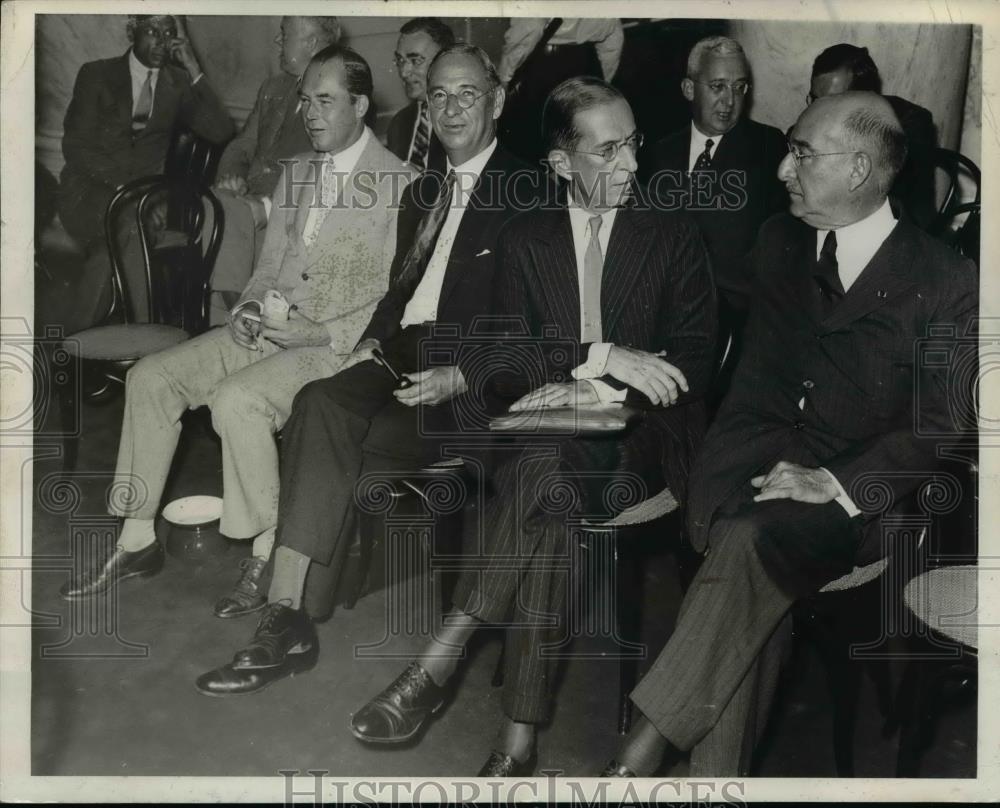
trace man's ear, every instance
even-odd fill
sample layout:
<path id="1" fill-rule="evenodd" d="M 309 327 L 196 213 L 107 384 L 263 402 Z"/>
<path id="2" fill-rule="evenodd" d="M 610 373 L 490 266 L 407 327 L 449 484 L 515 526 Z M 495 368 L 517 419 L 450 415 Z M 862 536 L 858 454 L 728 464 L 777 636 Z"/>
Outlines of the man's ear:
<path id="1" fill-rule="evenodd" d="M 356 117 L 363 120 L 366 116 L 369 109 L 369 98 L 364 95 L 355 96 Z"/>
<path id="2" fill-rule="evenodd" d="M 858 152 L 855 155 L 851 165 L 850 180 L 850 190 L 852 191 L 863 185 L 871 177 L 873 168 L 870 156 L 864 152 Z"/>
<path id="3" fill-rule="evenodd" d="M 555 148 L 548 151 L 547 159 L 554 172 L 560 177 L 567 180 L 571 180 L 571 168 L 569 154 L 563 149 L 559 148 Z"/>
<path id="4" fill-rule="evenodd" d="M 692 102 L 694 99 L 694 83 L 692 79 L 686 77 L 681 80 L 681 90 L 684 97 L 687 101 Z"/>
<path id="5" fill-rule="evenodd" d="M 492 119 L 497 120 L 501 115 L 504 105 L 506 97 L 506 92 L 503 85 L 498 85 L 493 92 L 493 102 Z"/>

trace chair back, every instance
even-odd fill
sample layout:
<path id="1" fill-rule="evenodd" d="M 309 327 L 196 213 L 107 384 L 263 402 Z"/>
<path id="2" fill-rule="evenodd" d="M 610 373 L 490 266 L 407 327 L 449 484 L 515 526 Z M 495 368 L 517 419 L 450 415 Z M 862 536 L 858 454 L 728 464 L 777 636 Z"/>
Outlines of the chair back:
<path id="1" fill-rule="evenodd" d="M 164 175 L 171 180 L 197 186 L 202 183 L 211 185 L 220 159 L 223 148 L 204 139 L 182 125 L 178 125 L 173 132 L 171 141 L 164 163 Z"/>
<path id="2" fill-rule="evenodd" d="M 145 290 L 150 322 L 178 326 L 193 334 L 202 329 L 208 317 L 209 279 L 221 241 L 224 214 L 221 204 L 206 184 L 172 180 L 161 174 L 135 180 L 123 186 L 109 202 L 105 218 L 105 227 L 112 272 L 112 299 L 106 319 L 119 315 L 125 323 L 135 322 L 124 272 L 121 240 L 117 237 L 120 216 L 133 209 L 144 267 Z M 151 232 L 149 207 L 165 198 L 176 215 L 176 227 L 160 233 Z M 212 211 L 211 224 L 206 233 L 208 206 Z"/>
<path id="3" fill-rule="evenodd" d="M 932 154 L 936 171 L 945 177 L 944 194 L 936 216 L 927 229 L 930 233 L 943 240 L 963 255 L 973 260 L 979 266 L 981 189 L 981 173 L 979 167 L 971 160 L 958 152 L 938 147 Z M 974 183 L 973 200 L 962 201 L 964 183 Z"/>

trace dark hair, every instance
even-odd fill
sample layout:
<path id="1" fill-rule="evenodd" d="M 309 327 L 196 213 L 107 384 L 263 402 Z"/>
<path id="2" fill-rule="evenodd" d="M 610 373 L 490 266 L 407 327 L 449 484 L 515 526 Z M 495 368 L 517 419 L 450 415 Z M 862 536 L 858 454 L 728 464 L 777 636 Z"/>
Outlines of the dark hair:
<path id="1" fill-rule="evenodd" d="M 877 187 L 881 194 L 887 194 L 907 158 L 907 143 L 905 133 L 896 119 L 869 109 L 861 108 L 851 112 L 844 118 L 843 127 L 849 138 L 869 153 L 877 173 Z"/>
<path id="2" fill-rule="evenodd" d="M 369 65 L 361 55 L 351 48 L 340 44 L 331 44 L 319 51 L 312 57 L 310 64 L 324 64 L 335 59 L 340 59 L 343 63 L 346 77 L 345 84 L 347 91 L 354 97 L 364 96 L 368 99 L 369 109 L 366 115 L 366 121 L 374 115 L 373 78 Z"/>
<path id="3" fill-rule="evenodd" d="M 817 56 L 813 64 L 811 78 L 845 68 L 851 75 L 851 80 L 847 90 L 881 92 L 881 79 L 878 69 L 866 48 L 842 43 L 827 48 Z"/>
<path id="4" fill-rule="evenodd" d="M 428 68 L 428 76 L 433 69 L 435 63 L 441 58 L 452 55 L 470 55 L 476 57 L 486 74 L 492 90 L 496 89 L 501 83 L 497 70 L 488 54 L 481 47 L 463 42 L 457 42 L 452 45 L 442 49 L 435 56 Z"/>
<path id="5" fill-rule="evenodd" d="M 580 135 L 575 124 L 575 116 L 580 112 L 611 101 L 624 98 L 621 92 L 606 82 L 590 76 L 580 76 L 565 80 L 553 89 L 545 100 L 542 113 L 542 140 L 547 152 L 555 148 L 572 149 L 579 143 Z"/>
<path id="6" fill-rule="evenodd" d="M 422 32 L 427 34 L 440 48 L 448 48 L 455 44 L 455 37 L 451 28 L 437 17 L 418 17 L 408 21 L 401 26 L 399 33 L 405 35 L 413 34 Z"/>

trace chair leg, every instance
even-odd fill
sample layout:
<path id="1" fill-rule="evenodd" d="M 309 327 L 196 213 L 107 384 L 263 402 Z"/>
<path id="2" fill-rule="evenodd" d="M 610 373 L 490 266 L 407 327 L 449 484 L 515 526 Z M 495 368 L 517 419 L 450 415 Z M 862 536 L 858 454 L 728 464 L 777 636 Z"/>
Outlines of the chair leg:
<path id="1" fill-rule="evenodd" d="M 638 678 L 638 656 L 624 652 L 626 647 L 641 645 L 641 610 L 643 594 L 643 571 L 633 553 L 622 553 L 617 531 L 613 538 L 613 557 L 615 565 L 617 638 L 625 645 L 619 659 L 619 705 L 617 727 L 619 735 L 627 735 L 631 727 L 632 705 L 629 695 L 636 686 Z"/>
<path id="2" fill-rule="evenodd" d="M 925 661 L 913 660 L 907 664 L 900 686 L 897 702 L 897 717 L 900 736 L 897 754 L 896 777 L 916 777 L 919 773 L 921 755 L 926 747 L 928 734 L 924 719 L 924 709 L 928 680 L 927 670 L 929 663 Z"/>

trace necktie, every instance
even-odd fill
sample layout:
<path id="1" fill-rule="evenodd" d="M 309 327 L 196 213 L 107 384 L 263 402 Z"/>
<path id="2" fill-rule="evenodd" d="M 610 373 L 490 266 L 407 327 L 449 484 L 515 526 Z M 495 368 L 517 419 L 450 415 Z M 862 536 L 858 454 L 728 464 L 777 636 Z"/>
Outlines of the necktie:
<path id="1" fill-rule="evenodd" d="M 337 200 L 338 192 L 336 169 L 334 158 L 328 155 L 324 157 L 320 177 L 319 192 L 314 197 L 303 235 L 303 240 L 307 246 L 311 246 L 316 240 L 326 219 Z"/>
<path id="2" fill-rule="evenodd" d="M 831 314 L 844 295 L 845 291 L 839 276 L 838 263 L 836 255 L 837 243 L 835 231 L 831 230 L 827 233 L 813 274 L 819 287 L 821 303 L 821 314 L 824 319 Z"/>
<path id="3" fill-rule="evenodd" d="M 583 291 L 582 298 L 583 325 L 581 336 L 581 343 L 603 342 L 601 307 L 601 288 L 604 257 L 600 246 L 599 235 L 602 219 L 599 215 L 589 218 L 590 239 L 584 257 Z"/>
<path id="4" fill-rule="evenodd" d="M 700 171 L 710 169 L 712 164 L 712 157 L 711 150 L 714 145 L 714 141 L 711 139 L 707 139 L 705 143 L 705 149 L 697 158 L 694 166 L 693 171 Z"/>
<path id="5" fill-rule="evenodd" d="M 405 283 L 410 281 L 412 276 L 421 277 L 434 250 L 439 234 L 449 211 L 456 179 L 455 171 L 450 170 L 441 188 L 433 208 L 429 209 L 418 225 L 413 243 L 404 260 L 404 264 L 395 283 Z"/>
<path id="6" fill-rule="evenodd" d="M 420 101 L 416 127 L 408 161 L 412 165 L 421 169 L 426 168 L 426 160 L 429 146 L 431 126 L 430 127 L 429 110 L 428 105 Z"/>
<path id="7" fill-rule="evenodd" d="M 151 113 L 153 97 L 152 90 L 152 79 L 153 73 L 151 70 L 147 72 L 146 80 L 142 86 L 134 108 L 132 119 L 132 128 L 134 132 L 143 130 L 146 126 Z"/>

